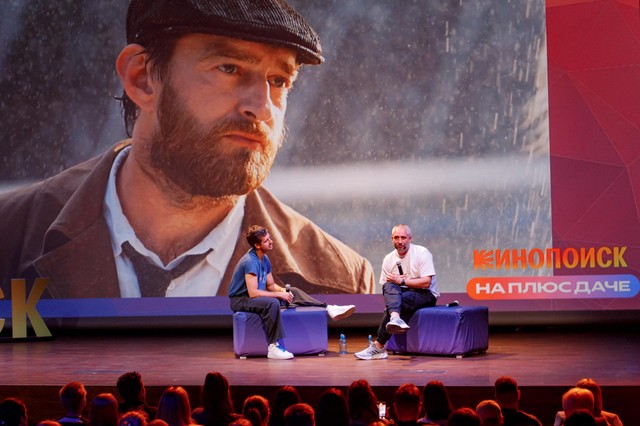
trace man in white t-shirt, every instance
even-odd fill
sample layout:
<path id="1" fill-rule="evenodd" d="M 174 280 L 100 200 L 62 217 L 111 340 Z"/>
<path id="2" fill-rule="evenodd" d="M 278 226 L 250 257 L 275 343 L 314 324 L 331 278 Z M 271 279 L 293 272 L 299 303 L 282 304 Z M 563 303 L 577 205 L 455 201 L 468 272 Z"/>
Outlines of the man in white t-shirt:
<path id="1" fill-rule="evenodd" d="M 356 358 L 368 360 L 387 358 L 388 354 L 384 347 L 391 334 L 406 332 L 410 328 L 407 323 L 413 314 L 419 309 L 424 307 L 435 306 L 439 293 L 437 289 L 435 271 L 432 254 L 424 247 L 411 243 L 412 235 L 409 226 L 402 224 L 397 224 L 392 230 L 392 241 L 396 249 L 384 257 L 383 261 L 380 282 L 382 286 L 386 309 L 375 339 L 365 350 L 355 353 Z"/>

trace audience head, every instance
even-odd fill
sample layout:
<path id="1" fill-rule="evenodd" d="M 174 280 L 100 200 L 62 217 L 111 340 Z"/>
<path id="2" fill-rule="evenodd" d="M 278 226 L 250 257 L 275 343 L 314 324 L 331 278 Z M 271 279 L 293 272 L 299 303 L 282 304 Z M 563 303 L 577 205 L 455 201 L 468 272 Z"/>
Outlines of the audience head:
<path id="1" fill-rule="evenodd" d="M 74 413 L 79 415 L 86 406 L 86 399 L 87 393 L 83 384 L 77 381 L 73 381 L 65 385 L 60 389 L 59 394 L 60 401 L 62 405 L 67 411 L 67 413 Z"/>
<path id="2" fill-rule="evenodd" d="M 144 402 L 146 398 L 146 391 L 140 374 L 136 370 L 122 374 L 117 381 L 117 389 L 124 401 L 131 402 Z"/>
<path id="3" fill-rule="evenodd" d="M 516 380 L 508 376 L 502 376 L 495 381 L 494 387 L 496 400 L 501 407 L 517 409 L 520 396 L 520 392 Z"/>
<path id="4" fill-rule="evenodd" d="M 444 384 L 438 380 L 428 381 L 423 390 L 423 405 L 425 412 L 427 418 L 432 421 L 447 420 L 454 410 L 454 408 L 449 398 L 448 392 Z"/>
<path id="5" fill-rule="evenodd" d="M 252 426 L 265 426 L 269 424 L 270 410 L 268 400 L 262 396 L 258 395 L 254 395 L 246 398 L 243 405 L 243 416 L 247 419 L 251 421 Z"/>
<path id="6" fill-rule="evenodd" d="M 3 426 L 27 426 L 28 422 L 28 415 L 26 405 L 20 399 L 14 398 L 6 398 L 0 402 L 0 424 Z"/>
<path id="7" fill-rule="evenodd" d="M 447 426 L 481 426 L 480 418 L 473 409 L 465 407 L 454 410 L 450 416 L 448 421 Z"/>
<path id="8" fill-rule="evenodd" d="M 58 421 L 54 420 L 42 420 L 35 425 L 38 426 L 61 426 L 61 425 Z"/>
<path id="9" fill-rule="evenodd" d="M 185 426 L 193 423 L 191 416 L 191 408 L 188 394 L 185 389 L 179 386 L 175 387 L 171 386 L 164 391 L 160 399 L 157 410 L 156 418 L 166 421 L 169 426 Z"/>
<path id="10" fill-rule="evenodd" d="M 394 394 L 394 411 L 398 421 L 413 421 L 419 418 L 421 407 L 421 399 L 420 390 L 415 385 L 407 383 L 402 385 L 398 388 L 396 390 Z"/>
<path id="11" fill-rule="evenodd" d="M 287 407 L 284 413 L 284 421 L 286 426 L 315 426 L 315 416 L 314 409 L 309 405 L 305 403 L 297 403 Z"/>
<path id="12" fill-rule="evenodd" d="M 119 420 L 119 426 L 146 426 L 147 422 L 145 414 L 141 412 L 137 411 L 131 411 L 122 415 Z"/>
<path id="13" fill-rule="evenodd" d="M 231 422 L 228 426 L 252 426 L 252 422 L 247 419 L 243 417 L 239 417 Z"/>
<path id="14" fill-rule="evenodd" d="M 588 410 L 592 414 L 594 410 L 594 398 L 592 393 L 590 390 L 582 388 L 574 387 L 565 393 L 562 398 L 562 404 L 564 412 L 567 417 L 573 412 L 580 409 Z"/>
<path id="15" fill-rule="evenodd" d="M 367 380 L 361 379 L 352 382 L 347 391 L 347 399 L 350 417 L 353 421 L 370 422 L 378 418 L 377 398 Z"/>
<path id="16" fill-rule="evenodd" d="M 349 411 L 347 401 L 342 391 L 335 388 L 329 388 L 322 392 L 318 401 L 315 412 L 316 426 L 349 426 Z"/>
<path id="17" fill-rule="evenodd" d="M 214 413 L 222 417 L 234 412 L 233 402 L 231 395 L 231 390 L 228 382 L 225 376 L 217 372 L 210 372 L 206 375 L 201 394 L 203 407 L 204 411 Z"/>
<path id="18" fill-rule="evenodd" d="M 480 419 L 482 426 L 500 426 L 504 424 L 504 419 L 502 414 L 501 409 L 497 402 L 492 400 L 484 400 L 479 403 L 476 407 L 476 413 Z"/>
<path id="19" fill-rule="evenodd" d="M 583 409 L 578 409 L 567 416 L 565 421 L 564 426 L 596 426 L 597 424 L 596 420 L 592 413 L 587 410 Z"/>
<path id="20" fill-rule="evenodd" d="M 116 398 L 110 393 L 102 393 L 93 398 L 89 416 L 90 426 L 117 426 L 119 419 L 118 404 Z"/>
<path id="21" fill-rule="evenodd" d="M 284 414 L 286 409 L 290 406 L 301 402 L 300 396 L 296 388 L 292 386 L 286 386 L 279 388 L 273 398 L 270 413 L 270 425 L 284 425 Z"/>
<path id="22" fill-rule="evenodd" d="M 593 415 L 597 417 L 600 416 L 603 408 L 602 397 L 602 392 L 600 387 L 598 383 L 594 379 L 588 378 L 584 378 L 579 380 L 575 387 L 586 389 L 592 392 L 594 399 L 594 404 Z"/>

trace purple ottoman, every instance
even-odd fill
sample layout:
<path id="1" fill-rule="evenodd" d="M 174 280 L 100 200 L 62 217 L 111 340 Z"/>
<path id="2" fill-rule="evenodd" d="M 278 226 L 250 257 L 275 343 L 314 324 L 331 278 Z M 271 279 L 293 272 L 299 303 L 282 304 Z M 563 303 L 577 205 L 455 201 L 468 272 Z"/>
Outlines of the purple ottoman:
<path id="1" fill-rule="evenodd" d="M 440 355 L 454 355 L 459 358 L 472 353 L 484 353 L 488 348 L 488 308 L 484 306 L 461 306 L 455 307 L 437 306 L 418 310 L 408 323 L 411 328 L 405 334 L 393 334 L 386 345 L 386 350 L 394 352 Z"/>
<path id="2" fill-rule="evenodd" d="M 282 309 L 281 313 L 286 334 L 285 338 L 281 340 L 281 344 L 290 352 L 296 355 L 309 355 L 313 354 L 324 355 L 328 349 L 327 312 L 325 308 L 317 307 L 297 307 L 299 308 Z M 251 356 L 267 356 L 267 341 L 262 324 L 261 318 L 256 314 L 244 312 L 235 312 L 233 316 L 233 334 L 234 352 L 236 357 L 243 358 Z"/>

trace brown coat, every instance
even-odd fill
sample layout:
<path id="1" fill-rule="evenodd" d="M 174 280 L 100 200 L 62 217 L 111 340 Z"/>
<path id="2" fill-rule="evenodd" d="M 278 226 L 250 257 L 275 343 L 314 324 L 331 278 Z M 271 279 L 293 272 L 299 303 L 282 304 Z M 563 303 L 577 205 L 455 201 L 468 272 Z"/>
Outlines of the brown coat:
<path id="1" fill-rule="evenodd" d="M 87 298 L 120 297 L 118 282 L 109 233 L 103 214 L 103 203 L 107 180 L 115 156 L 129 141 L 118 144 L 105 154 L 68 169 L 44 181 L 0 195 L 0 286 L 6 297 L 10 297 L 10 279 L 25 278 L 29 288 L 36 277 L 49 277 L 48 296 L 54 298 Z M 273 273 L 277 282 L 288 282 L 310 293 L 374 293 L 374 276 L 370 263 L 344 244 L 323 231 L 311 221 L 280 202 L 262 186 L 247 195 L 242 230 L 255 223 L 267 227 L 277 244 L 269 255 L 273 266 Z M 234 265 L 249 248 L 242 231 L 234 243 L 235 249 L 217 295 L 226 296 Z"/>

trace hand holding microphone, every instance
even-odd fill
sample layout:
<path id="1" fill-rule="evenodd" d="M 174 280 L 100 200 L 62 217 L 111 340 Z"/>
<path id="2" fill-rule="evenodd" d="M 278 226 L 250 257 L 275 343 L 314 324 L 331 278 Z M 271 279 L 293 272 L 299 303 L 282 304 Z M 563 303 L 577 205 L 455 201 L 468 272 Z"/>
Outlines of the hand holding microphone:
<path id="1" fill-rule="evenodd" d="M 396 265 L 398 269 L 399 275 L 404 275 L 404 274 L 401 262 L 399 259 L 396 263 Z M 408 286 L 406 286 L 404 278 L 403 278 L 401 283 L 401 287 L 405 288 Z"/>
<path id="2" fill-rule="evenodd" d="M 293 298 L 293 296 L 291 292 L 291 285 L 287 283 L 286 285 L 285 283 L 285 292 L 289 294 L 286 295 L 288 296 L 286 302 L 287 307 L 289 307 L 290 302 L 292 302 Z"/>

